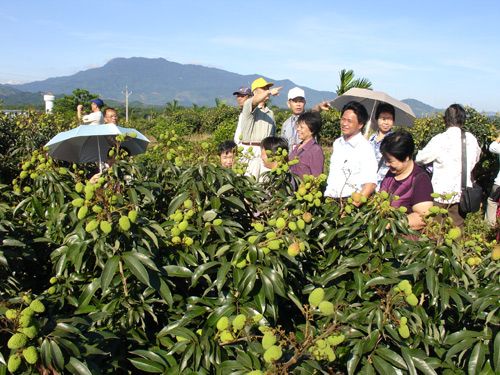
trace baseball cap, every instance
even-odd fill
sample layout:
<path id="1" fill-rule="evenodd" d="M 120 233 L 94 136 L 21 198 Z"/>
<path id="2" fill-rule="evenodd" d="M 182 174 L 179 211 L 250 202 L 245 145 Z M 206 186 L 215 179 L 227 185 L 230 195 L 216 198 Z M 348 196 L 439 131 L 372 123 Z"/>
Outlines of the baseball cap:
<path id="1" fill-rule="evenodd" d="M 252 93 L 255 89 L 260 88 L 268 88 L 274 85 L 274 83 L 268 82 L 264 79 L 264 78 L 260 77 L 258 78 L 252 82 L 251 87 L 251 89 Z"/>
<path id="2" fill-rule="evenodd" d="M 243 95 L 252 96 L 252 91 L 247 87 L 240 87 L 237 91 L 233 92 L 233 95 Z"/>
<path id="3" fill-rule="evenodd" d="M 295 88 L 290 89 L 288 93 L 288 100 L 294 99 L 300 97 L 305 98 L 305 94 L 304 90 L 298 87 L 293 87 Z"/>
<path id="4" fill-rule="evenodd" d="M 96 107 L 100 107 L 99 108 L 103 106 L 104 106 L 104 102 L 100 99 L 94 99 L 90 101 L 98 106 Z"/>

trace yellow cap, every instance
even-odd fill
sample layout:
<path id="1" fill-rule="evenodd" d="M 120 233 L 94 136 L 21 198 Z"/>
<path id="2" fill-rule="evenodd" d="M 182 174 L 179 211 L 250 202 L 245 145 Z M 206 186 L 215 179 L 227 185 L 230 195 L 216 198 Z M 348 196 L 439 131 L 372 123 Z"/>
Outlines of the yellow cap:
<path id="1" fill-rule="evenodd" d="M 274 85 L 273 83 L 269 82 L 267 82 L 264 78 L 260 77 L 261 78 L 258 78 L 252 82 L 251 87 L 252 93 L 255 89 L 260 88 L 266 88 L 266 89 Z"/>

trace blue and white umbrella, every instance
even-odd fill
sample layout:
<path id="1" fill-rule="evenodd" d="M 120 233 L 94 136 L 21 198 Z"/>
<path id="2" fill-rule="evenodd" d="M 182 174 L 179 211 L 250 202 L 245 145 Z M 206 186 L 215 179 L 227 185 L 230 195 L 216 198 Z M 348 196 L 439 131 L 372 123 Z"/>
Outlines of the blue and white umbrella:
<path id="1" fill-rule="evenodd" d="M 145 152 L 149 141 L 145 136 L 135 129 L 122 127 L 112 124 L 103 124 L 101 125 L 81 125 L 76 128 L 60 133 L 55 136 L 45 145 L 48 149 L 49 155 L 55 159 L 78 163 L 97 162 L 106 161 L 108 157 L 108 150 L 116 145 L 116 136 L 121 135 L 126 135 L 125 141 L 121 142 L 121 147 L 126 148 L 131 156 Z"/>

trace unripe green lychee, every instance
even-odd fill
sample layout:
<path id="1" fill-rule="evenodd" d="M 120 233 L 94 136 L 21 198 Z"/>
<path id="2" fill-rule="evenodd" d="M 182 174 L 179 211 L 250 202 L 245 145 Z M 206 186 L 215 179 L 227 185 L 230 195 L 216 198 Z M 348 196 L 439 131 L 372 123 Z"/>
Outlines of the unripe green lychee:
<path id="1" fill-rule="evenodd" d="M 57 283 L 58 280 L 57 277 L 51 277 L 49 281 L 50 284 L 53 284 Z"/>
<path id="2" fill-rule="evenodd" d="M 218 218 L 214 220 L 213 221 L 213 225 L 216 226 L 220 226 L 222 223 L 222 219 Z"/>
<path id="3" fill-rule="evenodd" d="M 281 347 L 274 345 L 270 347 L 264 352 L 264 359 L 267 363 L 271 363 L 272 362 L 280 359 L 282 355 L 282 352 Z"/>
<path id="4" fill-rule="evenodd" d="M 220 335 L 220 338 L 221 342 L 226 343 L 224 342 L 229 342 L 234 340 L 234 337 L 231 332 L 227 330 L 223 330 Z"/>
<path id="5" fill-rule="evenodd" d="M 33 339 L 37 335 L 38 331 L 37 327 L 33 325 L 30 326 L 25 328 L 21 328 L 20 331 L 22 333 L 26 335 L 29 339 Z"/>
<path id="6" fill-rule="evenodd" d="M 179 236 L 181 232 L 177 226 L 174 226 L 171 230 L 172 237 L 173 236 Z"/>
<path id="7" fill-rule="evenodd" d="M 276 220 L 276 228 L 281 229 L 282 229 L 286 226 L 286 222 L 284 218 L 281 217 Z"/>
<path id="8" fill-rule="evenodd" d="M 264 225 L 261 223 L 256 223 L 254 224 L 254 228 L 258 233 L 259 231 L 259 233 L 264 231 Z"/>
<path id="9" fill-rule="evenodd" d="M 264 350 L 266 350 L 276 343 L 276 336 L 270 331 L 269 331 L 265 333 L 262 339 L 262 346 Z"/>
<path id="10" fill-rule="evenodd" d="M 438 214 L 440 212 L 440 208 L 437 206 L 433 206 L 429 208 L 429 212 L 433 214 Z"/>
<path id="11" fill-rule="evenodd" d="M 288 255 L 293 257 L 297 256 L 300 252 L 300 247 L 298 243 L 297 242 L 293 242 L 295 243 L 290 244 L 287 250 Z"/>
<path id="12" fill-rule="evenodd" d="M 263 372 L 260 370 L 254 370 L 250 371 L 247 375 L 263 375 Z"/>
<path id="13" fill-rule="evenodd" d="M 25 334 L 21 333 L 14 333 L 8 341 L 7 346 L 10 349 L 18 349 L 25 346 L 28 340 L 28 338 Z"/>
<path id="14" fill-rule="evenodd" d="M 36 299 L 31 302 L 30 307 L 34 312 L 38 313 L 42 313 L 45 311 L 45 307 L 43 303 L 40 300 Z"/>
<path id="15" fill-rule="evenodd" d="M 273 240 L 269 241 L 268 245 L 269 249 L 274 250 L 278 250 L 280 248 L 281 242 L 282 241 L 275 239 L 277 240 Z"/>
<path id="16" fill-rule="evenodd" d="M 229 321 L 228 317 L 224 316 L 218 320 L 217 325 L 216 325 L 218 330 L 221 331 L 228 329 L 229 325 Z"/>
<path id="17" fill-rule="evenodd" d="M 181 239 L 179 236 L 173 236 L 171 241 L 173 242 L 171 243 L 177 244 L 181 243 L 182 240 Z"/>
<path id="18" fill-rule="evenodd" d="M 34 346 L 30 346 L 22 351 L 24 352 L 22 353 L 27 363 L 31 364 L 35 364 L 38 360 L 38 353 L 35 347 Z"/>
<path id="19" fill-rule="evenodd" d="M 182 212 L 179 211 L 177 212 L 173 215 L 173 220 L 178 223 L 180 223 L 184 218 L 184 214 L 183 216 Z"/>
<path id="20" fill-rule="evenodd" d="M 403 316 L 400 320 L 401 324 L 407 324 L 408 319 L 406 318 L 408 317 Z"/>
<path id="21" fill-rule="evenodd" d="M 128 215 L 127 215 L 130 221 L 130 222 L 135 223 L 137 219 L 138 213 L 138 211 L 134 210 L 132 210 L 128 212 Z"/>
<path id="22" fill-rule="evenodd" d="M 410 332 L 408 326 L 405 324 L 401 324 L 398 328 L 398 332 L 401 337 L 405 339 L 409 337 L 410 336 Z"/>
<path id="23" fill-rule="evenodd" d="M 328 301 L 321 301 L 318 307 L 321 313 L 325 315 L 332 315 L 334 312 L 334 304 Z"/>
<path id="24" fill-rule="evenodd" d="M 308 298 L 309 304 L 314 307 L 317 307 L 323 301 L 325 293 L 323 288 L 315 288 L 311 293 Z"/>
<path id="25" fill-rule="evenodd" d="M 345 336 L 342 334 L 338 335 L 334 335 L 330 336 L 327 338 L 327 342 L 332 346 L 336 346 L 340 344 L 345 341 Z"/>
<path id="26" fill-rule="evenodd" d="M 52 295 L 53 294 L 56 292 L 56 287 L 54 286 L 50 286 L 52 287 L 48 288 L 47 292 Z"/>
<path id="27" fill-rule="evenodd" d="M 232 323 L 233 329 L 237 331 L 241 330 L 245 326 L 246 320 L 246 316 L 243 314 L 238 314 L 234 319 Z"/>
<path id="28" fill-rule="evenodd" d="M 72 201 L 72 205 L 75 207 L 82 207 L 84 205 L 84 201 L 86 201 L 82 198 L 77 198 Z"/>
<path id="29" fill-rule="evenodd" d="M 5 316 L 9 319 L 12 320 L 16 319 L 18 315 L 18 311 L 14 309 L 9 309 L 5 312 Z"/>
<path id="30" fill-rule="evenodd" d="M 297 221 L 297 225 L 298 229 L 303 230 L 305 227 L 305 221 L 302 219 L 298 219 Z"/>
<path id="31" fill-rule="evenodd" d="M 21 364 L 21 358 L 18 354 L 14 354 L 9 357 L 8 362 L 7 368 L 10 373 L 15 373 L 18 369 Z"/>
<path id="32" fill-rule="evenodd" d="M 453 227 L 455 228 L 451 228 L 448 233 L 448 238 L 450 238 L 452 240 L 458 239 L 461 235 L 461 231 L 459 227 Z"/>
<path id="33" fill-rule="evenodd" d="M 266 239 L 273 239 L 277 237 L 275 236 L 277 236 L 275 232 L 270 232 L 266 233 Z"/>
<path id="34" fill-rule="evenodd" d="M 94 219 L 90 221 L 86 224 L 85 231 L 89 233 L 95 230 L 96 230 L 99 225 L 99 222 L 96 220 Z"/>
<path id="35" fill-rule="evenodd" d="M 191 246 L 194 242 L 194 241 L 191 237 L 185 236 L 187 237 L 184 237 L 183 241 L 186 246 Z"/>
<path id="36" fill-rule="evenodd" d="M 106 220 L 102 220 L 99 225 L 101 230 L 104 234 L 109 234 L 112 230 L 112 225 Z"/>
<path id="37" fill-rule="evenodd" d="M 405 298 L 406 302 L 411 306 L 417 306 L 418 302 L 418 300 L 414 293 L 407 295 Z"/>
<path id="38" fill-rule="evenodd" d="M 191 209 L 193 206 L 193 201 L 189 199 L 187 199 L 183 202 L 184 208 L 189 209 Z"/>
<path id="39" fill-rule="evenodd" d="M 75 190 L 77 193 L 81 193 L 83 191 L 84 187 L 84 185 L 80 182 L 78 182 L 75 186 Z"/>
<path id="40" fill-rule="evenodd" d="M 261 320 L 262 320 L 263 317 L 262 314 L 258 313 L 260 314 L 257 314 L 252 317 L 252 321 L 256 324 Z"/>
<path id="41" fill-rule="evenodd" d="M 103 208 L 101 206 L 97 205 L 93 205 L 92 207 L 92 211 L 97 214 L 101 213 L 103 210 Z"/>
<path id="42" fill-rule="evenodd" d="M 85 218 L 88 212 L 88 207 L 84 205 L 85 206 L 80 207 L 77 214 L 77 218 L 80 220 L 81 220 Z"/>
<path id="43" fill-rule="evenodd" d="M 119 225 L 122 231 L 129 231 L 129 230 L 131 226 L 130 221 L 128 217 L 129 216 L 121 216 L 119 219 Z"/>
<path id="44" fill-rule="evenodd" d="M 398 285 L 399 289 L 405 293 L 405 295 L 408 295 L 412 293 L 412 287 L 409 281 L 405 279 L 398 283 Z"/>
<path id="45" fill-rule="evenodd" d="M 296 231 L 297 229 L 297 224 L 294 222 L 289 222 L 288 224 L 288 228 L 292 231 Z"/>

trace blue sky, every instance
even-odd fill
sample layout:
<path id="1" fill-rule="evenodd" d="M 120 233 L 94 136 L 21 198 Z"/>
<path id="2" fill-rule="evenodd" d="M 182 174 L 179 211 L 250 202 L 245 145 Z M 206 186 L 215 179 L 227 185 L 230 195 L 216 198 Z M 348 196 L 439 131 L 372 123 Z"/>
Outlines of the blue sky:
<path id="1" fill-rule="evenodd" d="M 297 84 L 320 90 L 335 91 L 338 84 L 338 73 L 342 68 L 354 69 L 356 76 L 371 79 L 375 90 L 383 91 L 399 99 L 414 98 L 441 109 L 455 102 L 472 106 L 480 111 L 500 111 L 500 2 L 455 0 L 431 1 L 315 1 L 259 1 L 191 1 L 116 0 L 95 2 L 51 0 L 17 0 L 3 3 L 0 9 L 3 54 L 0 59 L 0 83 L 19 83 L 72 74 L 93 67 L 101 66 L 114 57 L 162 57 L 170 61 L 199 64 L 243 74 L 260 74 L 277 79 L 290 79 Z"/>

